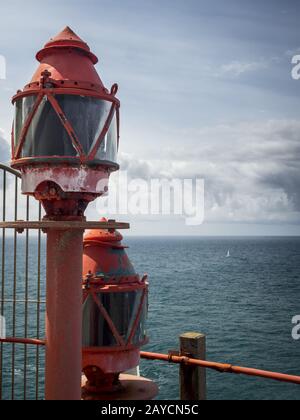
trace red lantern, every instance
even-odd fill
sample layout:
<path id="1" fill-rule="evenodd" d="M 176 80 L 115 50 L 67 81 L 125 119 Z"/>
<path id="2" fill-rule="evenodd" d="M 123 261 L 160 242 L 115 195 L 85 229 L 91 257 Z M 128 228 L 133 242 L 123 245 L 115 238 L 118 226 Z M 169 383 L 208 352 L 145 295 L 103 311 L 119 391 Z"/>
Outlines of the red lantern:
<path id="1" fill-rule="evenodd" d="M 122 236 L 118 231 L 111 232 L 104 230 L 92 230 L 87 232 L 84 238 L 83 273 L 84 278 L 83 289 L 83 370 L 88 380 L 85 389 L 91 392 L 100 392 L 117 390 L 120 385 L 119 374 L 139 365 L 139 359 L 140 347 L 148 341 L 145 328 L 148 306 L 148 288 L 147 275 L 141 278 L 135 271 L 128 257 L 122 244 Z"/>
<path id="2" fill-rule="evenodd" d="M 62 32 L 48 42 L 42 50 L 37 53 L 36 57 L 40 64 L 31 81 L 12 98 L 15 109 L 15 117 L 12 138 L 12 167 L 19 169 L 22 174 L 22 192 L 31 195 L 42 201 L 48 215 L 71 214 L 75 216 L 82 215 L 88 203 L 108 190 L 108 181 L 110 173 L 118 169 L 117 154 L 119 139 L 119 112 L 120 102 L 115 96 L 119 87 L 114 83 L 109 92 L 104 86 L 94 67 L 98 60 L 86 43 L 79 38 L 68 26 Z"/>

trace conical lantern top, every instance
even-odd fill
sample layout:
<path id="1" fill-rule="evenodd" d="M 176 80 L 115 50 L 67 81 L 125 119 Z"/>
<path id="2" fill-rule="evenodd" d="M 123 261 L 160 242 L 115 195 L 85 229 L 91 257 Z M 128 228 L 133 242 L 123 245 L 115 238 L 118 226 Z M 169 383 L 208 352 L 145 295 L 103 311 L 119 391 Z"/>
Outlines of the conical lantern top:
<path id="1" fill-rule="evenodd" d="M 80 50 L 90 58 L 93 64 L 95 64 L 98 62 L 98 58 L 90 51 L 88 44 L 83 41 L 68 25 L 64 29 L 46 43 L 43 49 L 38 52 L 36 56 L 37 60 L 41 62 L 47 53 L 48 55 L 49 49 L 58 48 L 75 48 Z"/>
<path id="2" fill-rule="evenodd" d="M 36 56 L 39 65 L 30 82 L 14 96 L 12 101 L 15 107 L 15 116 L 12 137 L 12 167 L 19 169 L 22 175 L 22 193 L 34 195 L 37 199 L 42 200 L 47 213 L 62 212 L 66 202 L 86 203 L 107 192 L 109 175 L 113 171 L 118 170 L 117 155 L 119 140 L 119 113 L 120 103 L 116 96 L 118 87 L 115 83 L 109 90 L 104 86 L 95 67 L 98 60 L 89 47 L 68 25 L 58 34 L 49 40 Z M 63 201 L 63 205 L 54 206 L 55 196 L 57 201 Z M 51 189 L 52 197 L 48 194 Z"/>

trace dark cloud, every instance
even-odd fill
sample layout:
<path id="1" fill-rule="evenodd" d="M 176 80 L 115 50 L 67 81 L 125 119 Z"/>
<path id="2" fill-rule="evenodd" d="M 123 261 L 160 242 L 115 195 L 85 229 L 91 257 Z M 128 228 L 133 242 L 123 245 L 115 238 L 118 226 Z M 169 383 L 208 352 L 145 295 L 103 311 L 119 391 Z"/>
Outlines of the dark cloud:
<path id="1" fill-rule="evenodd" d="M 300 122 L 292 120 L 275 120 L 271 121 L 235 124 L 231 126 L 221 125 L 201 129 L 196 131 L 188 130 L 178 133 L 184 138 L 194 139 L 194 147 L 184 148 L 175 148 L 171 150 L 161 150 L 159 159 L 155 158 L 144 161 L 140 161 L 131 156 L 126 156 L 120 169 L 128 170 L 130 176 L 147 179 L 151 177 L 184 178 L 204 178 L 206 185 L 206 219 L 221 222 L 228 221 L 232 222 L 281 223 L 285 222 L 294 223 L 300 223 Z"/>
<path id="2" fill-rule="evenodd" d="M 276 189 L 280 189 L 285 192 L 295 211 L 300 212 L 300 167 L 289 167 L 287 168 L 278 168 L 278 172 L 270 174 L 272 173 L 267 174 L 262 178 L 261 182 L 272 188 Z"/>

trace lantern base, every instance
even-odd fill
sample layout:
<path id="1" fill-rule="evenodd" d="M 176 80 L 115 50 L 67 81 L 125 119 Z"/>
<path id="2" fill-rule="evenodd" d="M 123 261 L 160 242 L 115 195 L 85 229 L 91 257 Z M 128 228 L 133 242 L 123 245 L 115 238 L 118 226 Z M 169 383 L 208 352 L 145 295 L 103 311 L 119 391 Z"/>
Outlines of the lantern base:
<path id="1" fill-rule="evenodd" d="M 87 381 L 86 377 L 83 374 L 82 379 L 82 400 L 95 400 L 99 401 L 104 400 L 150 400 L 155 398 L 158 393 L 158 386 L 154 382 L 150 380 L 145 378 L 127 374 L 120 374 L 119 380 L 120 384 L 120 388 L 114 392 L 104 393 L 105 392 L 97 393 L 92 393 L 84 388 Z"/>

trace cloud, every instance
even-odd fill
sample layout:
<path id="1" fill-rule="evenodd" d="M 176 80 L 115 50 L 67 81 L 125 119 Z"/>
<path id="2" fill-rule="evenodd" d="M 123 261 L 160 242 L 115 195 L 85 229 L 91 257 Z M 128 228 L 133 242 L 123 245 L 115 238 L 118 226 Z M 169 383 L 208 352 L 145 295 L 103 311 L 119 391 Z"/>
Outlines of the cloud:
<path id="1" fill-rule="evenodd" d="M 3 130 L 0 129 L 0 162 L 5 164 L 9 161 L 10 155 L 10 149 L 9 145 L 5 139 L 4 138 L 4 134 Z"/>
<path id="2" fill-rule="evenodd" d="M 192 145 L 188 147 L 183 146 L 160 150 L 160 157 L 144 160 L 140 160 L 132 155 L 120 155 L 121 170 L 128 170 L 129 175 L 133 178 L 142 178 L 146 179 L 159 177 L 176 178 L 204 178 L 206 185 L 206 221 L 223 222 L 273 223 L 300 223 L 300 122 L 293 120 L 272 120 L 262 122 L 247 122 L 230 125 L 219 125 L 203 128 L 199 130 L 188 129 L 169 133 L 170 136 L 179 135 L 182 139 L 189 138 Z"/>
<path id="3" fill-rule="evenodd" d="M 10 158 L 10 150 L 9 145 L 5 139 L 4 138 L 4 134 L 3 130 L 0 129 L 0 163 L 4 164 L 8 164 L 8 162 Z M 1 174 L 0 175 L 0 190 L 2 190 L 3 184 L 3 178 Z M 8 179 L 8 183 L 10 180 L 11 179 Z"/>
<path id="4" fill-rule="evenodd" d="M 295 55 L 300 53 L 300 47 L 295 47 L 297 48 L 287 50 L 286 52 L 285 50 L 285 55 L 289 57 L 293 57 Z"/>
<path id="5" fill-rule="evenodd" d="M 229 63 L 225 64 L 222 65 L 218 74 L 219 75 L 229 75 L 232 77 L 238 77 L 245 73 L 254 72 L 258 70 L 265 69 L 268 67 L 268 63 L 262 60 L 260 61 L 247 62 L 237 61 L 233 61 Z"/>

